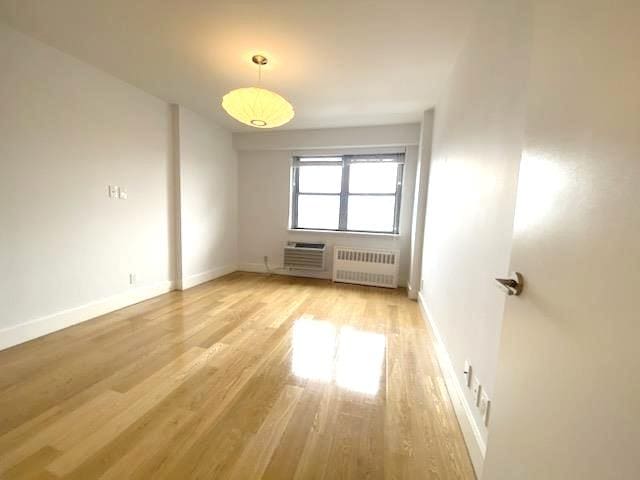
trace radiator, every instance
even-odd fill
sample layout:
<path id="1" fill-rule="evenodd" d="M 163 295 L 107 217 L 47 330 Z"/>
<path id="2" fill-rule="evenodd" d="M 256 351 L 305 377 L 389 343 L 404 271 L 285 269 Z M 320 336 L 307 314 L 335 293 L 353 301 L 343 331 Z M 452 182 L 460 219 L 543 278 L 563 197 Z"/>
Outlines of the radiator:
<path id="1" fill-rule="evenodd" d="M 323 271 L 325 268 L 325 244 L 321 243 L 289 242 L 284 249 L 284 267 L 289 269 L 300 270 L 308 270 Z"/>
<path id="2" fill-rule="evenodd" d="M 399 268 L 399 252 L 391 250 L 367 249 L 335 246 L 334 248 L 333 281 L 337 282 L 352 283 L 392 288 L 397 288 Z"/>

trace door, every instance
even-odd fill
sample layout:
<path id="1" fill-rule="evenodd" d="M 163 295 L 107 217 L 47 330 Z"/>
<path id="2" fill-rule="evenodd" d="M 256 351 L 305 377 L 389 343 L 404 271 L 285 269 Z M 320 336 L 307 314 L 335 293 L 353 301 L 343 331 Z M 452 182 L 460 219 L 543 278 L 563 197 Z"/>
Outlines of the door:
<path id="1" fill-rule="evenodd" d="M 534 1 L 534 18 L 528 94 L 529 98 L 518 191 L 511 267 L 525 276 L 523 295 L 507 299 L 495 396 L 492 408 L 483 480 L 596 480 L 640 479 L 640 50 L 640 2 L 634 1 Z"/>

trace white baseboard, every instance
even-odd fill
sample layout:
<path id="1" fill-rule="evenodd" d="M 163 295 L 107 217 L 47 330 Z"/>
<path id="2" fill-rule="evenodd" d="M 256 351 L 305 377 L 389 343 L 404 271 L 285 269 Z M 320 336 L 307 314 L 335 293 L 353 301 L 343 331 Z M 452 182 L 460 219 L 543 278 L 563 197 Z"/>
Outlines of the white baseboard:
<path id="1" fill-rule="evenodd" d="M 179 290 L 184 290 L 198 285 L 238 270 L 237 265 L 225 265 L 227 266 L 218 267 L 211 270 L 188 276 L 177 282 L 176 288 Z"/>
<path id="2" fill-rule="evenodd" d="M 291 270 L 270 266 L 270 273 L 280 275 L 300 277 L 323 279 L 332 280 L 332 273 L 328 271 L 323 271 L 319 272 L 313 271 L 295 270 Z M 246 263 L 238 265 L 237 270 L 239 271 L 255 273 L 269 273 L 263 263 Z M 397 287 L 404 287 L 407 283 L 401 280 L 400 280 Z"/>
<path id="3" fill-rule="evenodd" d="M 154 297 L 168 292 L 174 289 L 174 283 L 169 280 L 156 284 L 132 288 L 124 292 L 80 306 L 65 310 L 0 330 L 0 350 L 8 348 L 85 321 Z"/>
<path id="4" fill-rule="evenodd" d="M 486 451 L 486 445 L 475 420 L 470 406 L 467 401 L 446 348 L 439 331 L 422 293 L 418 292 L 418 301 L 424 321 L 428 323 L 432 330 L 436 341 L 436 352 L 445 382 L 461 428 L 476 475 L 480 479 Z"/>
<path id="5" fill-rule="evenodd" d="M 243 264 L 239 264 L 238 266 L 238 270 L 243 272 L 260 273 L 265 273 L 267 272 L 266 268 L 263 264 L 255 263 L 245 263 Z"/>
<path id="6" fill-rule="evenodd" d="M 317 271 L 288 270 L 271 266 L 271 273 L 281 275 L 303 277 L 325 279 L 331 279 L 331 273 L 326 271 L 316 272 Z M 261 273 L 269 273 L 264 264 L 258 263 L 245 263 L 238 266 L 237 270 L 246 272 Z"/>

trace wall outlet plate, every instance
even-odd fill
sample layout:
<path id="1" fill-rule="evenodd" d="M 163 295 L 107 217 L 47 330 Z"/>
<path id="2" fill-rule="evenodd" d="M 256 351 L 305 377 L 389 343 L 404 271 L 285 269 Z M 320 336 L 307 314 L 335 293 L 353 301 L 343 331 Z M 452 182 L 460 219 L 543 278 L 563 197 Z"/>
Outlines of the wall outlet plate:
<path id="1" fill-rule="evenodd" d="M 121 188 L 118 193 L 119 197 L 117 198 L 125 200 L 129 197 L 128 196 L 126 189 L 123 189 Z"/>
<path id="2" fill-rule="evenodd" d="M 479 404 L 481 386 L 479 382 L 479 381 L 475 375 L 472 375 L 471 382 L 471 388 L 473 396 L 473 398 L 475 406 L 478 406 Z"/>
<path id="3" fill-rule="evenodd" d="M 136 278 L 136 274 L 134 273 L 130 273 L 129 276 L 129 281 L 130 285 L 132 285 L 136 284 L 137 279 Z"/>
<path id="4" fill-rule="evenodd" d="M 463 374 L 464 373 L 465 380 L 465 384 L 469 389 L 471 385 L 471 379 L 473 370 L 471 365 L 469 361 L 465 359 Z"/>
<path id="5" fill-rule="evenodd" d="M 491 402 L 485 390 L 481 388 L 480 397 L 479 408 L 484 425 L 488 426 L 490 408 Z"/>

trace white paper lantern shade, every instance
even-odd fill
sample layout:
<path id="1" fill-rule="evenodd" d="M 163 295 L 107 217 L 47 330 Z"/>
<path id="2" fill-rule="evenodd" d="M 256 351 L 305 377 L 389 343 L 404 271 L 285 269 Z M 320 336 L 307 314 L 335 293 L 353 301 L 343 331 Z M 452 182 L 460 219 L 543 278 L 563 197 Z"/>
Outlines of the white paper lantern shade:
<path id="1" fill-rule="evenodd" d="M 295 114 L 292 105 L 282 97 L 276 93 L 268 90 L 256 87 L 248 87 L 232 90 L 223 97 L 222 106 L 228 114 L 237 120 L 247 125 L 259 128 L 274 128 L 285 124 L 291 120 Z"/>

